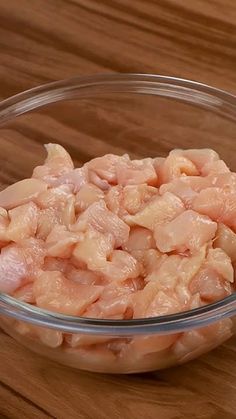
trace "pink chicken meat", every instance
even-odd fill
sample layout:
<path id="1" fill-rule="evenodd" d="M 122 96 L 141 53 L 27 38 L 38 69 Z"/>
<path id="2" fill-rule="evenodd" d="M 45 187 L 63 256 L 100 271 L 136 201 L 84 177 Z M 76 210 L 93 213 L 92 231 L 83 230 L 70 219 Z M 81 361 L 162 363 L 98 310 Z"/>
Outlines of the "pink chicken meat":
<path id="1" fill-rule="evenodd" d="M 213 150 L 174 150 L 165 158 L 131 160 L 128 155 L 116 156 L 111 154 L 93 159 L 80 168 L 75 168 L 71 158 L 61 145 L 47 144 L 48 155 L 44 164 L 35 168 L 31 178 L 22 180 L 0 192 L 0 291 L 40 308 L 68 315 L 116 319 L 129 319 L 158 316 L 189 310 L 216 301 L 235 292 L 236 234 L 236 177 Z M 55 339 L 55 331 L 41 330 L 37 335 L 42 342 L 52 347 L 62 344 L 73 347 L 93 344 L 98 346 L 104 355 L 110 351 L 128 354 L 134 347 L 142 356 L 171 347 L 175 353 L 185 356 L 184 345 L 192 350 L 191 334 L 179 335 L 135 339 L 128 348 L 127 342 L 119 347 L 105 338 L 82 339 L 80 335 L 68 337 L 58 332 Z M 206 341 L 208 336 L 195 333 L 193 339 Z M 33 333 L 28 326 L 21 329 L 23 333 Z"/>

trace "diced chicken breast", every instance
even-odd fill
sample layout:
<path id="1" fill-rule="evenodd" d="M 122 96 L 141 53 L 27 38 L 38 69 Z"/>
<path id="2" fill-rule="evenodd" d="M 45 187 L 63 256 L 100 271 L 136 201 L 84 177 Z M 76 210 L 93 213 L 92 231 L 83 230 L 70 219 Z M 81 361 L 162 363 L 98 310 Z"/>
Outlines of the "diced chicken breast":
<path id="1" fill-rule="evenodd" d="M 135 214 L 146 204 L 155 196 L 158 195 L 158 189 L 152 186 L 150 186 L 145 184 L 142 184 L 138 185 L 128 185 L 123 188 L 122 203 L 121 203 L 123 207 L 128 213 L 132 215 Z"/>
<path id="2" fill-rule="evenodd" d="M 47 190 L 40 193 L 34 200 L 38 206 L 42 209 L 46 209 L 51 207 L 59 209 L 64 208 L 67 202 L 73 195 L 68 185 L 61 185 L 61 186 L 48 189 Z"/>
<path id="3" fill-rule="evenodd" d="M 56 179 L 66 173 L 70 172 L 74 167 L 71 157 L 63 147 L 57 144 L 49 144 L 45 145 L 46 150 L 48 154 L 46 159 L 44 165 L 36 167 L 33 172 L 33 178 L 40 179 L 44 181 L 48 184 L 53 184 Z"/>
<path id="4" fill-rule="evenodd" d="M 216 235 L 216 239 L 214 242 L 214 247 L 217 248 L 221 248 L 230 258 L 232 262 L 236 262 L 236 235 L 230 228 L 225 225 L 221 223 L 219 223 Z"/>
<path id="5" fill-rule="evenodd" d="M 206 243 L 214 238 L 217 228 L 217 224 L 208 217 L 206 216 L 200 215 L 196 212 L 191 210 L 187 210 L 168 223 L 161 225 L 155 227 L 154 235 L 157 247 L 162 252 L 166 252 L 177 251 L 182 252 L 186 250 L 195 251 Z"/>
<path id="6" fill-rule="evenodd" d="M 208 188 L 201 191 L 198 196 L 194 200 L 193 205 L 193 209 L 201 214 L 207 215 L 213 220 L 224 223 L 229 226 L 236 226 L 235 217 L 236 219 L 236 193 L 224 193 L 224 191 L 219 188 Z"/>
<path id="7" fill-rule="evenodd" d="M 130 231 L 129 238 L 126 243 L 122 246 L 123 250 L 125 250 L 129 252 L 131 252 L 134 250 L 144 250 L 153 248 L 153 250 L 156 246 L 155 245 L 155 241 L 153 237 L 153 235 L 151 231 L 145 228 L 141 227 L 132 227 Z"/>
<path id="8" fill-rule="evenodd" d="M 80 284 L 87 285 L 94 285 L 92 284 L 100 285 L 103 281 L 99 275 L 92 271 L 90 271 L 86 269 L 81 269 L 77 268 L 72 265 L 69 265 L 65 271 L 65 276 L 70 280 Z"/>
<path id="9" fill-rule="evenodd" d="M 26 263 L 24 255 L 22 251 L 15 245 L 10 245 L 3 248 L 1 252 L 0 259 L 0 292 L 12 294 L 18 288 L 22 285 L 23 279 L 27 276 L 28 272 Z"/>
<path id="10" fill-rule="evenodd" d="M 139 264 L 136 259 L 127 252 L 120 250 L 114 250 L 110 257 L 110 261 L 108 261 L 100 268 L 97 271 L 101 273 L 108 279 L 112 281 L 124 281 L 129 278 L 135 278 L 139 276 L 140 272 L 140 268 Z"/>
<path id="11" fill-rule="evenodd" d="M 191 293 L 194 294 L 198 293 L 200 295 L 201 299 L 207 301 L 208 303 L 216 301 L 222 299 L 231 294 L 231 287 L 229 282 L 224 280 L 220 274 L 214 269 L 214 267 L 206 264 L 196 275 L 192 280 L 189 287 Z"/>
<path id="12" fill-rule="evenodd" d="M 70 281 L 64 277 L 62 273 L 57 271 L 53 271 L 47 272 L 45 271 L 38 276 L 35 281 L 33 286 L 36 299 L 37 306 L 41 308 L 62 313 L 62 314 L 78 316 L 84 312 L 88 306 L 98 299 L 102 292 L 103 288 L 104 287 L 92 285 L 83 285 Z"/>
<path id="13" fill-rule="evenodd" d="M 3 248 L 1 252 L 0 259 L 0 292 L 12 294 L 15 291 L 20 287 L 23 286 L 24 281 L 33 277 L 34 273 L 36 273 L 38 268 L 43 264 L 44 256 L 44 251 L 40 242 L 34 239 L 29 239 L 21 241 L 20 246 L 12 244 Z"/>
<path id="14" fill-rule="evenodd" d="M 19 206 L 9 211 L 10 222 L 7 229 L 7 235 L 10 241 L 18 242 L 19 241 L 26 238 L 33 237 L 37 231 L 39 211 L 37 207 L 33 202 L 29 202 L 29 203 Z"/>
<path id="15" fill-rule="evenodd" d="M 166 192 L 163 196 L 159 196 L 155 197 L 136 214 L 127 216 L 124 220 L 131 226 L 138 225 L 154 231 L 155 227 L 173 219 L 183 212 L 185 209 L 184 205 L 181 200 L 170 192 Z"/>
<path id="16" fill-rule="evenodd" d="M 34 304 L 36 303 L 34 294 L 33 289 L 33 284 L 32 282 L 24 285 L 18 289 L 13 293 L 13 297 L 27 303 Z"/>
<path id="17" fill-rule="evenodd" d="M 47 256 L 55 257 L 60 258 L 70 258 L 76 243 L 83 240 L 83 233 L 74 233 L 67 230 L 65 226 L 60 225 L 56 225 L 51 231 L 47 237 L 46 242 Z"/>
<path id="18" fill-rule="evenodd" d="M 218 160 L 206 164 L 204 165 L 201 171 L 203 176 L 209 176 L 226 173 L 230 173 L 230 171 L 229 169 L 223 160 Z"/>
<path id="19" fill-rule="evenodd" d="M 195 191 L 194 191 L 188 183 L 184 181 L 186 179 L 184 178 L 179 178 L 169 183 L 161 185 L 160 189 L 159 190 L 160 195 L 162 195 L 167 192 L 170 192 L 176 196 L 181 199 L 181 200 L 184 204 L 186 208 L 191 208 L 194 198 L 199 194 Z"/>
<path id="20" fill-rule="evenodd" d="M 63 337 L 62 332 L 55 330 L 43 327 L 40 327 L 24 322 L 19 321 L 16 326 L 16 331 L 22 335 L 24 335 L 29 338 L 34 339 L 39 339 L 40 343 L 45 345 L 51 348 L 55 348 L 60 347 L 63 341 Z"/>
<path id="21" fill-rule="evenodd" d="M 92 172 L 96 173 L 99 178 L 106 181 L 111 184 L 116 184 L 117 182 L 116 169 L 117 165 L 124 161 L 124 162 L 129 161 L 129 156 L 126 154 L 122 156 L 119 156 L 111 154 L 109 154 L 93 159 L 90 162 L 86 163 L 86 167 L 88 168 L 90 172 Z"/>
<path id="22" fill-rule="evenodd" d="M 81 212 L 85 210 L 92 204 L 104 198 L 104 192 L 96 186 L 92 184 L 89 183 L 82 186 L 79 191 L 76 195 L 75 202 L 75 208 L 77 212 Z"/>
<path id="23" fill-rule="evenodd" d="M 126 210 L 124 209 L 123 200 L 123 188 L 119 185 L 115 185 L 117 186 L 114 186 L 108 190 L 104 197 L 104 200 L 108 209 L 117 215 L 122 215 L 119 213 L 126 213 Z"/>
<path id="24" fill-rule="evenodd" d="M 161 165 L 157 167 L 158 183 L 160 185 L 164 183 L 168 183 L 169 182 L 184 175 L 193 176 L 199 175 L 199 171 L 192 161 L 182 155 L 175 154 L 171 153 L 169 155 Z"/>
<path id="25" fill-rule="evenodd" d="M 47 189 L 47 184 L 41 180 L 31 178 L 33 179 L 25 179 L 21 181 L 15 183 L 9 186 L 5 189 L 0 192 L 0 206 L 6 209 L 13 209 L 13 208 L 26 203 L 36 198 L 39 194 Z"/>
<path id="26" fill-rule="evenodd" d="M 53 228 L 53 227 L 62 223 L 62 215 L 61 211 L 60 211 L 55 208 L 50 207 L 45 209 L 44 209 L 39 212 L 38 221 L 38 223 L 36 235 L 39 239 L 41 239 L 45 240 Z"/>
<path id="27" fill-rule="evenodd" d="M 81 168 L 74 169 L 64 174 L 55 180 L 51 182 L 51 185 L 56 186 L 62 185 L 66 185 L 70 186 L 72 192 L 74 193 L 78 192 L 81 188 L 82 186 L 86 185 L 89 181 L 89 175 L 88 171 L 85 166 Z"/>
<path id="28" fill-rule="evenodd" d="M 74 265 L 71 265 L 69 261 L 66 259 L 51 257 L 46 256 L 44 260 L 43 270 L 48 271 L 59 271 L 63 273 L 67 272 L 68 266 L 70 267 Z"/>
<path id="29" fill-rule="evenodd" d="M 88 227 L 90 227 L 104 234 L 110 234 L 114 237 L 115 241 L 115 246 L 119 247 L 127 241 L 129 233 L 129 226 L 115 214 L 108 210 L 103 200 L 94 203 L 87 208 L 78 218 L 76 223 L 74 226 L 74 230 L 81 231 L 86 231 Z"/>
<path id="30" fill-rule="evenodd" d="M 9 222 L 10 222 L 7 211 L 4 209 L 0 207 L 0 248 L 4 247 L 9 241 L 9 239 L 7 233 Z"/>
<path id="31" fill-rule="evenodd" d="M 175 313 L 181 311 L 181 307 L 175 296 L 169 296 L 167 291 L 162 291 L 159 286 L 158 281 L 150 281 L 145 287 L 142 291 L 138 291 L 133 297 L 133 309 L 134 311 L 133 318 L 153 317 L 165 315 Z"/>
<path id="32" fill-rule="evenodd" d="M 207 164 L 211 164 L 219 160 L 219 156 L 214 150 L 208 149 L 193 149 L 185 150 L 177 149 L 170 152 L 170 155 L 178 156 L 182 156 L 190 160 L 197 168 L 201 173 L 203 167 Z"/>
<path id="33" fill-rule="evenodd" d="M 157 175 L 153 164 L 153 160 L 150 158 L 145 158 L 147 159 L 139 160 L 128 161 L 119 162 L 116 167 L 117 180 L 118 184 L 123 186 L 130 185 L 137 185 L 146 183 L 148 185 L 153 185 L 153 186 L 157 185 Z"/>
<path id="34" fill-rule="evenodd" d="M 234 281 L 234 272 L 233 267 L 231 261 L 229 257 L 223 250 L 219 248 L 214 248 L 216 249 L 209 249 L 209 250 L 206 261 L 207 265 L 209 266 L 220 275 L 221 275 L 223 279 L 227 280 L 228 282 L 233 283 Z"/>
<path id="35" fill-rule="evenodd" d="M 75 259 L 81 262 L 86 264 L 87 268 L 93 271 L 99 270 L 99 269 L 104 267 L 106 263 L 108 257 L 112 252 L 114 244 L 114 240 L 112 234 L 103 234 L 97 231 L 89 230 L 84 234 L 84 238 L 81 242 L 77 244 L 73 252 Z"/>
<path id="36" fill-rule="evenodd" d="M 211 182 L 211 185 L 208 186 L 213 186 L 217 188 L 219 188 L 223 191 L 227 193 L 232 192 L 232 193 L 236 193 L 236 173 L 228 172 L 230 173 L 224 173 L 216 174 L 209 176 L 208 176 L 207 180 L 208 178 Z"/>
<path id="37" fill-rule="evenodd" d="M 93 304 L 89 307 L 85 313 L 85 317 L 98 318 L 109 318 L 116 319 L 118 318 L 123 319 L 126 315 L 127 311 L 131 309 L 131 311 L 133 316 L 132 303 L 132 296 L 136 289 L 135 287 L 129 287 L 114 282 L 107 285 L 104 289 L 98 301 Z"/>

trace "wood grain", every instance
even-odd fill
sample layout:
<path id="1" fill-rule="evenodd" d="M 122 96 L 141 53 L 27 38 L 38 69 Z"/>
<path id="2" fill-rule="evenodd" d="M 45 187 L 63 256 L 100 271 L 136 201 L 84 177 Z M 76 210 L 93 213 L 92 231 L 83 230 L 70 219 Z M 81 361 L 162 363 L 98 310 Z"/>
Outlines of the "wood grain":
<path id="1" fill-rule="evenodd" d="M 0 1 L 0 99 L 42 83 L 78 75 L 106 72 L 137 72 L 165 74 L 198 80 L 236 93 L 236 4 L 233 0 L 36 0 Z M 0 336 L 0 417 L 11 419 L 31 418 L 128 419 L 179 419 L 186 418 L 207 419 L 236 418 L 236 337 L 210 354 L 184 366 L 161 372 L 130 376 L 108 376 L 81 372 L 61 366 L 29 352 L 2 332 Z M 234 125 L 225 125 L 222 121 L 205 116 L 196 110 L 193 119 L 184 105 L 177 110 L 169 105 L 167 118 L 165 100 L 156 106 L 151 98 L 145 105 L 135 101 L 128 107 L 120 101 L 119 113 L 114 105 L 101 101 L 95 106 L 89 99 L 82 106 L 72 103 L 66 106 L 59 104 L 46 111 L 40 110 L 33 115 L 20 118 L 17 122 L 1 129 L 0 183 L 7 184 L 29 175 L 34 165 L 39 163 L 43 157 L 42 144 L 51 139 L 63 143 L 72 154 L 77 162 L 82 162 L 94 156 L 108 152 L 122 153 L 128 150 L 132 155 L 159 154 L 163 155 L 177 144 L 188 146 L 212 145 L 219 151 L 232 167 L 236 169 L 235 153 L 236 149 Z M 131 110 L 132 106 L 137 111 L 135 119 Z M 157 128 L 156 120 L 158 116 L 161 121 Z M 168 117 L 171 123 L 166 131 Z"/>

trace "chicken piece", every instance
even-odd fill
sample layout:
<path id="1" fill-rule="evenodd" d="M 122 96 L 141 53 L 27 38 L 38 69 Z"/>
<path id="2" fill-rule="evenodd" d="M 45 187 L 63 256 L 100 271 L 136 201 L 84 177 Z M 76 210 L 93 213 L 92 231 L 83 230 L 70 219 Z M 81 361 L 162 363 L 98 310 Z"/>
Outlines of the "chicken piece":
<path id="1" fill-rule="evenodd" d="M 44 309 L 61 313 L 67 315 L 71 315 L 78 316 L 83 314 L 87 307 L 99 298 L 103 290 L 104 287 L 92 285 L 82 285 L 71 281 L 65 278 L 61 272 L 55 271 L 46 272 L 46 271 L 36 277 L 33 288 L 37 306 Z"/>
<path id="2" fill-rule="evenodd" d="M 44 264 L 42 269 L 45 271 L 59 271 L 63 273 L 67 272 L 67 269 L 69 269 L 69 267 L 74 266 L 70 264 L 67 259 L 66 259 L 51 257 L 46 256 L 44 260 Z M 65 276 L 67 276 L 66 274 Z"/>
<path id="3" fill-rule="evenodd" d="M 167 289 L 164 291 L 160 289 L 158 281 L 151 281 L 145 286 L 143 290 L 136 292 L 133 296 L 132 302 L 133 304 L 133 318 L 138 318 L 153 317 L 171 314 L 181 311 L 181 306 L 172 292 L 170 296 Z"/>
<path id="4" fill-rule="evenodd" d="M 53 181 L 51 181 L 51 185 L 53 186 L 68 185 L 73 193 L 77 193 L 81 188 L 89 182 L 89 175 L 88 171 L 86 167 L 80 167 L 82 168 L 77 168 L 63 174 L 59 177 Z"/>
<path id="5" fill-rule="evenodd" d="M 221 223 L 219 223 L 216 235 L 216 239 L 213 244 L 215 248 L 221 248 L 230 258 L 232 262 L 236 262 L 236 235 L 230 228 L 225 225 Z"/>
<path id="6" fill-rule="evenodd" d="M 163 351 L 169 348 L 178 340 L 179 334 L 170 334 L 164 335 L 156 334 L 158 335 L 136 336 L 129 345 L 128 349 L 133 355 L 133 356 L 141 358 L 142 357 L 149 354 L 153 354 L 157 353 L 157 357 L 159 352 Z"/>
<path id="7" fill-rule="evenodd" d="M 207 180 L 208 178 L 212 184 L 208 186 L 213 186 L 217 188 L 219 188 L 223 191 L 227 193 L 236 193 L 236 173 L 228 172 L 230 173 L 222 173 L 208 176 Z"/>
<path id="8" fill-rule="evenodd" d="M 84 315 L 86 317 L 94 318 L 115 319 L 124 319 L 128 310 L 131 309 L 133 315 L 132 304 L 132 296 L 135 292 L 137 288 L 136 284 L 132 282 L 131 284 L 129 283 L 127 287 L 125 283 L 114 283 L 114 282 L 107 285 L 104 289 L 98 301 L 91 305 L 86 311 Z"/>
<path id="9" fill-rule="evenodd" d="M 42 209 L 46 209 L 50 207 L 60 209 L 65 208 L 66 204 L 68 201 L 73 195 L 68 185 L 62 185 L 60 186 L 51 188 L 47 190 L 40 193 L 34 200 L 38 206 Z"/>
<path id="10" fill-rule="evenodd" d="M 193 330 L 183 333 L 173 347 L 173 353 L 181 363 L 189 361 L 221 344 L 232 336 L 233 333 L 232 328 L 232 319 L 224 319 L 206 327 L 195 330 Z"/>
<path id="11" fill-rule="evenodd" d="M 115 186 L 111 188 L 107 193 L 105 197 L 105 201 L 109 209 L 116 214 L 121 218 L 124 219 L 126 215 L 131 214 L 136 214 L 141 208 L 144 205 L 150 201 L 152 197 L 158 194 L 157 188 L 144 184 L 138 185 L 128 185 L 124 187 L 120 185 Z"/>
<path id="12" fill-rule="evenodd" d="M 93 271 L 97 271 L 105 266 L 108 257 L 112 252 L 114 245 L 114 237 L 110 234 L 103 234 L 97 231 L 89 230 L 84 233 L 84 238 L 81 242 L 77 244 L 73 252 L 75 259 L 81 262 L 86 264 L 87 268 Z"/>
<path id="13" fill-rule="evenodd" d="M 156 195 L 158 195 L 158 191 L 157 188 L 145 184 L 141 184 L 139 185 L 128 185 L 123 188 L 123 194 L 122 205 L 129 214 L 133 215 L 135 214 Z"/>
<path id="14" fill-rule="evenodd" d="M 142 160 L 125 161 L 119 162 L 116 166 L 116 170 L 117 180 L 118 184 L 123 186 L 130 185 L 134 185 L 145 184 L 155 186 L 157 185 L 157 176 L 156 172 L 154 168 L 153 161 L 150 157 Z"/>
<path id="15" fill-rule="evenodd" d="M 207 264 L 219 274 L 222 278 L 231 283 L 235 282 L 234 281 L 234 272 L 233 267 L 231 261 L 229 257 L 223 250 L 219 248 L 214 248 L 216 249 L 209 249 L 207 259 Z"/>
<path id="16" fill-rule="evenodd" d="M 90 173 L 93 172 L 102 180 L 106 181 L 110 184 L 116 184 L 117 182 L 116 169 L 117 165 L 124 161 L 124 162 L 129 161 L 129 156 L 126 154 L 122 156 L 119 156 L 111 154 L 107 154 L 107 155 L 93 159 L 84 165 L 88 168 Z"/>
<path id="17" fill-rule="evenodd" d="M 45 145 L 46 150 L 48 154 L 44 164 L 45 165 L 39 166 L 34 169 L 32 177 L 35 178 L 40 179 L 44 181 L 49 185 L 53 185 L 56 179 L 69 172 L 73 170 L 74 166 L 71 157 L 63 147 L 57 144 L 49 144 Z"/>
<path id="18" fill-rule="evenodd" d="M 81 269 L 77 268 L 72 265 L 68 265 L 67 269 L 65 271 L 65 276 L 70 280 L 75 282 L 79 284 L 87 285 L 91 285 L 95 284 L 98 285 L 102 285 L 102 280 L 99 275 L 94 272 L 90 271 L 86 269 Z"/>
<path id="19" fill-rule="evenodd" d="M 41 210 L 39 213 L 38 220 L 38 225 L 36 234 L 37 238 L 45 240 L 53 228 L 53 227 L 62 223 L 62 212 L 55 208 L 49 207 L 49 208 Z"/>
<path id="20" fill-rule="evenodd" d="M 176 179 L 169 183 L 161 185 L 160 189 L 159 190 L 159 194 L 162 195 L 167 192 L 170 192 L 176 196 L 181 199 L 187 209 L 191 207 L 194 199 L 198 194 L 197 192 L 193 190 L 189 184 L 185 180 L 185 178 L 178 178 L 180 179 Z"/>
<path id="21" fill-rule="evenodd" d="M 23 249 L 23 251 L 28 264 L 35 264 L 36 266 L 40 266 L 44 263 L 44 259 L 46 255 L 45 252 L 45 245 L 43 241 L 39 239 L 31 237 L 26 239 L 22 240 L 18 243 L 19 248 Z M 36 267 L 34 266 L 33 265 L 32 270 Z"/>
<path id="22" fill-rule="evenodd" d="M 229 282 L 224 280 L 221 275 L 214 270 L 214 268 L 206 264 L 196 275 L 192 280 L 189 287 L 190 292 L 193 294 L 199 293 L 201 299 L 209 303 L 211 303 L 222 299 L 231 294 L 232 290 L 231 291 L 231 286 Z"/>
<path id="23" fill-rule="evenodd" d="M 16 331 L 22 335 L 32 339 L 39 339 L 43 345 L 45 345 L 51 348 L 55 348 L 60 347 L 63 341 L 63 337 L 62 332 L 55 330 L 43 327 L 40 327 L 23 322 L 18 322 L 16 326 Z"/>
<path id="24" fill-rule="evenodd" d="M 0 292 L 11 294 L 15 292 L 19 288 L 23 285 L 26 280 L 32 279 L 34 275 L 37 271 L 42 265 L 44 260 L 44 255 L 43 244 L 39 241 L 35 239 L 31 238 L 32 239 L 23 240 L 19 245 L 13 244 L 7 246 L 2 249 L 0 257 Z"/>
<path id="25" fill-rule="evenodd" d="M 191 149 L 187 150 L 175 149 L 170 152 L 170 155 L 175 156 L 182 156 L 190 160 L 197 168 L 200 172 L 202 171 L 203 167 L 207 164 L 211 164 L 219 160 L 219 156 L 214 150 L 208 149 Z"/>
<path id="26" fill-rule="evenodd" d="M 26 283 L 28 284 L 24 285 L 18 289 L 13 293 L 13 297 L 22 301 L 26 303 L 34 304 L 36 303 L 33 291 L 33 284 L 32 282 L 30 283 Z"/>
<path id="27" fill-rule="evenodd" d="M 182 155 L 178 155 L 177 153 L 170 153 L 168 157 L 164 161 L 162 164 L 156 167 L 158 179 L 158 185 L 162 185 L 182 176 L 182 175 L 195 176 L 199 175 L 199 171 L 192 161 Z"/>
<path id="28" fill-rule="evenodd" d="M 76 243 L 83 240 L 83 233 L 74 233 L 67 230 L 65 226 L 56 225 L 51 231 L 47 237 L 46 242 L 47 256 L 55 257 L 60 258 L 70 258 Z"/>
<path id="29" fill-rule="evenodd" d="M 151 302 L 146 311 L 145 316 L 146 317 L 153 317 L 167 315 L 177 313 L 181 311 L 184 311 L 183 308 L 178 300 L 173 294 L 170 295 L 160 290 Z"/>
<path id="30" fill-rule="evenodd" d="M 185 209 L 184 205 L 181 200 L 170 192 L 166 192 L 163 196 L 159 196 L 155 197 L 136 214 L 125 217 L 125 221 L 131 226 L 139 225 L 153 231 L 157 225 L 163 224 L 171 220 L 181 214 Z"/>
<path id="31" fill-rule="evenodd" d="M 78 217 L 76 224 L 72 227 L 74 231 L 86 231 L 88 227 L 95 229 L 99 232 L 106 234 L 110 234 L 114 237 L 115 241 L 115 247 L 119 247 L 128 240 L 129 232 L 129 226 L 123 221 L 115 214 L 108 210 L 103 200 L 94 203 Z"/>
<path id="32" fill-rule="evenodd" d="M 139 264 L 136 259 L 127 252 L 120 250 L 114 250 L 111 255 L 110 261 L 108 261 L 102 266 L 97 271 L 101 273 L 108 279 L 112 281 L 124 281 L 129 278 L 137 278 L 140 274 L 140 268 Z"/>
<path id="33" fill-rule="evenodd" d="M 69 229 L 71 225 L 72 225 L 76 222 L 75 207 L 75 197 L 73 196 L 69 198 L 66 205 L 62 213 L 62 223 Z"/>
<path id="34" fill-rule="evenodd" d="M 236 224 L 235 220 L 236 216 L 236 193 L 224 193 L 224 191 L 219 188 L 208 188 L 201 191 L 198 196 L 194 199 L 193 204 L 193 209 L 201 214 L 207 215 L 213 220 L 224 223 L 230 227 L 236 228 Z"/>
<path id="35" fill-rule="evenodd" d="M 23 239 L 35 236 L 37 230 L 39 211 L 37 207 L 33 202 L 29 202 L 29 203 L 19 206 L 9 211 L 10 222 L 7 229 L 7 234 L 9 241 L 18 242 Z"/>
<path id="36" fill-rule="evenodd" d="M 173 290 L 177 284 L 178 279 L 179 281 L 181 271 L 180 270 L 181 263 L 183 258 L 178 255 L 171 255 L 161 260 L 162 261 L 152 273 L 145 278 L 145 282 L 149 283 L 150 282 L 156 283 L 158 290 L 162 290 L 164 291 L 169 290 Z"/>
<path id="37" fill-rule="evenodd" d="M 6 209 L 11 209 L 20 205 L 22 205 L 36 198 L 39 194 L 47 189 L 47 184 L 41 180 L 35 179 L 24 179 L 9 186 L 5 189 L 0 192 L 0 206 Z"/>
<path id="38" fill-rule="evenodd" d="M 9 222 L 10 222 L 9 219 L 7 211 L 3 208 L 0 207 L 0 248 L 4 247 L 8 242 L 9 244 L 9 239 L 7 233 Z"/>
<path id="39" fill-rule="evenodd" d="M 81 212 L 85 210 L 92 204 L 102 199 L 104 199 L 104 192 L 96 186 L 92 184 L 89 183 L 82 186 L 79 191 L 76 195 L 75 202 L 75 208 L 77 212 Z"/>
<path id="40" fill-rule="evenodd" d="M 129 237 L 127 241 L 122 247 L 122 249 L 128 252 L 132 252 L 134 250 L 139 250 L 154 249 L 156 246 L 155 241 L 153 237 L 153 235 L 151 231 L 145 228 L 141 227 L 131 227 Z"/>
<path id="41" fill-rule="evenodd" d="M 67 335 L 65 339 L 69 346 L 73 348 L 80 347 L 87 347 L 93 345 L 98 345 L 100 344 L 110 342 L 108 341 L 112 339 L 108 336 L 89 335 L 83 334 L 69 334 L 71 335 Z"/>
<path id="42" fill-rule="evenodd" d="M 158 269 L 159 266 L 168 255 L 162 254 L 157 250 L 155 249 L 148 249 L 146 250 L 133 250 L 129 253 L 139 262 L 140 270 L 140 275 L 146 279 L 146 277 L 154 271 Z"/>
<path id="43" fill-rule="evenodd" d="M 206 163 L 201 170 L 202 176 L 209 176 L 227 173 L 231 173 L 229 169 L 223 160 L 218 160 L 208 163 Z"/>
<path id="44" fill-rule="evenodd" d="M 183 252 L 187 250 L 194 252 L 206 243 L 214 238 L 217 228 L 217 224 L 208 217 L 203 215 L 200 215 L 196 212 L 191 210 L 187 210 L 168 223 L 161 225 L 155 227 L 154 236 L 158 250 L 162 252 L 169 252 L 174 251 Z"/>
<path id="45" fill-rule="evenodd" d="M 16 245 L 10 245 L 3 248 L 1 252 L 0 259 L 0 292 L 11 294 L 18 288 L 21 286 L 23 280 L 27 275 L 28 272 L 27 267 L 23 253 Z"/>
<path id="46" fill-rule="evenodd" d="M 105 205 L 106 203 L 107 208 L 115 214 L 119 216 L 128 212 L 124 209 L 123 200 L 123 187 L 119 185 L 115 185 L 117 186 L 114 186 L 109 189 L 104 197 Z"/>
<path id="47" fill-rule="evenodd" d="M 153 282 L 158 282 L 159 289 L 164 291 L 169 290 L 169 291 L 174 290 L 179 284 L 182 288 L 188 286 L 191 280 L 197 273 L 202 266 L 205 260 L 206 254 L 206 246 L 202 246 L 195 254 L 191 256 L 185 257 L 179 255 L 161 256 L 161 260 L 156 269 L 153 269 L 150 275 L 148 275 L 145 279 L 146 282 L 155 281 Z M 177 292 L 180 293 L 180 290 Z"/>

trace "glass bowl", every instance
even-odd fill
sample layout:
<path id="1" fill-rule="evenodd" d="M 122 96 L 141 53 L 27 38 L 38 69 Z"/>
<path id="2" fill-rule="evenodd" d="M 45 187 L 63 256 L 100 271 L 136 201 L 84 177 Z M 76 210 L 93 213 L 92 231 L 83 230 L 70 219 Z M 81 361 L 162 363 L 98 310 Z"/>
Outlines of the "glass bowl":
<path id="1" fill-rule="evenodd" d="M 157 75 L 109 74 L 85 77 L 80 77 L 48 84 L 19 94 L 0 103 L 1 188 L 31 175 L 33 167 L 40 164 L 45 157 L 42 144 L 49 142 L 59 142 L 69 151 L 78 165 L 96 156 L 111 153 L 119 154 L 127 152 L 133 157 L 164 156 L 173 148 L 214 148 L 228 164 L 236 172 L 236 144 L 235 140 L 236 116 L 236 96 L 196 82 Z M 91 371 L 111 373 L 131 373 L 155 370 L 186 362 L 216 347 L 232 336 L 236 330 L 236 293 L 211 305 L 173 315 L 135 320 L 102 320 L 68 316 L 45 311 L 2 294 L 0 300 L 1 327 L 15 339 L 36 352 L 70 366 Z"/>

